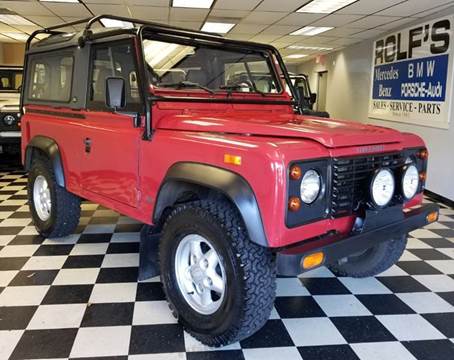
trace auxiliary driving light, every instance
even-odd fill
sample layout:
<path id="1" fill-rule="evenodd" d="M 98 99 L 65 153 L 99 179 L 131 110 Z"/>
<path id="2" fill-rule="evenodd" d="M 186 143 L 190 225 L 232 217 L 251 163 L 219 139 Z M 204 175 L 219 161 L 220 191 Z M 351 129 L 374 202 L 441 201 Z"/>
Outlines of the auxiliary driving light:
<path id="1" fill-rule="evenodd" d="M 409 200 L 414 197 L 418 190 L 419 186 L 419 174 L 417 169 L 415 165 L 411 163 L 404 171 L 402 179 L 402 189 L 404 197 L 408 200 Z"/>
<path id="2" fill-rule="evenodd" d="M 373 178 L 371 185 L 371 197 L 373 201 L 377 206 L 382 207 L 386 206 L 391 200 L 394 194 L 395 187 L 395 183 L 394 176 L 390 169 L 384 168 L 379 170 L 378 170 Z"/>

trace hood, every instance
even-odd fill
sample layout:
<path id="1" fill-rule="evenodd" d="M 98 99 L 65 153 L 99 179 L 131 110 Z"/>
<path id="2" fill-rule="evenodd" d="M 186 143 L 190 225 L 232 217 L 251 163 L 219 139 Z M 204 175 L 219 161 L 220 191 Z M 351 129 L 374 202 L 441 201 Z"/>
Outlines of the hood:
<path id="1" fill-rule="evenodd" d="M 401 133 L 395 130 L 351 121 L 347 121 L 292 114 L 283 114 L 248 112 L 234 112 L 222 114 L 216 113 L 210 114 L 206 113 L 202 114 L 174 115 L 161 118 L 156 128 L 174 130 L 242 134 L 263 136 L 297 138 L 314 140 L 329 148 L 364 145 L 380 144 L 401 142 L 403 138 Z"/>

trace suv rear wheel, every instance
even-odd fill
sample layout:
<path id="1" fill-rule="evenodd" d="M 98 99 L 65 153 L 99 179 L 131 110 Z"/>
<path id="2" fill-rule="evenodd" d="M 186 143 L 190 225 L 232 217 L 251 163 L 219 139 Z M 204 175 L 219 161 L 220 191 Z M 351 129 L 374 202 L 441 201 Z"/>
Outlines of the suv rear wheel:
<path id="1" fill-rule="evenodd" d="M 383 242 L 371 248 L 360 254 L 356 254 L 349 257 L 343 262 L 336 264 L 330 266 L 330 270 L 339 276 L 345 276 L 357 278 L 363 278 L 377 275 L 385 271 L 398 262 L 406 247 L 407 241 L 407 234 L 398 238 Z"/>
<path id="2" fill-rule="evenodd" d="M 250 241 L 241 219 L 235 208 L 225 202 L 197 201 L 178 206 L 169 216 L 164 225 L 160 246 L 161 279 L 172 311 L 190 334 L 203 343 L 210 346 L 222 346 L 249 337 L 263 326 L 268 319 L 273 306 L 276 286 L 275 281 L 276 272 L 274 256 L 268 249 L 258 246 Z"/>
<path id="3" fill-rule="evenodd" d="M 50 162 L 45 156 L 37 156 L 34 159 L 28 175 L 28 201 L 34 224 L 39 234 L 45 237 L 62 237 L 73 233 L 79 223 L 80 213 L 80 198 L 70 193 L 65 189 L 56 183 L 54 173 Z"/>

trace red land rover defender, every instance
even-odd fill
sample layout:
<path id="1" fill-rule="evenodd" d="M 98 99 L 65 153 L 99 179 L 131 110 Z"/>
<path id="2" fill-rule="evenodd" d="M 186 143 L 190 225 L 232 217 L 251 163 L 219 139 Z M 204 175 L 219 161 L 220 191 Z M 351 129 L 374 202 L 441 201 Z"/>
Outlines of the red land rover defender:
<path id="1" fill-rule="evenodd" d="M 29 203 L 36 228 L 44 237 L 61 237 L 71 234 L 79 223 L 81 198 L 96 202 L 147 224 L 141 240 L 141 269 L 147 274 L 156 274 L 157 257 L 162 282 L 170 307 L 188 332 L 205 344 L 219 346 L 246 338 L 261 328 L 268 318 L 273 305 L 276 274 L 295 275 L 323 264 L 342 276 L 364 277 L 376 275 L 396 263 L 405 249 L 408 232 L 437 220 L 438 208 L 433 205 L 421 206 L 425 179 L 428 154 L 423 141 L 417 136 L 381 127 L 304 115 L 281 57 L 273 46 L 228 40 L 216 35 L 131 19 L 108 16 L 127 27 L 115 29 L 95 29 L 94 25 L 107 15 L 37 31 L 29 38 L 25 61 L 25 80 L 21 98 L 23 163 L 29 172 Z M 79 33 L 59 32 L 59 28 L 83 24 L 85 29 Z M 31 40 L 39 33 L 50 34 L 47 38 L 32 44 Z M 266 81 L 261 81 L 254 73 L 266 74 Z"/>

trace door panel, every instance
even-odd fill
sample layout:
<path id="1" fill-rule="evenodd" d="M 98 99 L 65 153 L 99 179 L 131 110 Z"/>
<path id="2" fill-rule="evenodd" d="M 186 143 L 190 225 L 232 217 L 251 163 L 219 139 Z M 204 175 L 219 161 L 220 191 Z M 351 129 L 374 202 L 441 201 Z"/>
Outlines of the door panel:
<path id="1" fill-rule="evenodd" d="M 136 207 L 138 203 L 138 173 L 140 145 L 143 129 L 134 127 L 133 114 L 137 112 L 141 105 L 136 76 L 136 66 L 134 46 L 131 41 L 123 41 L 97 45 L 92 48 L 90 77 L 89 100 L 88 110 L 84 112 L 85 118 L 80 138 L 80 148 L 83 153 L 81 167 L 81 182 L 83 190 L 95 193 L 130 206 Z M 107 77 L 121 77 L 125 80 L 126 107 L 115 112 L 106 107 L 106 81 Z"/>
<path id="2" fill-rule="evenodd" d="M 132 206 L 137 206 L 137 190 L 139 149 L 141 134 L 141 129 L 133 127 L 132 116 L 99 112 L 86 113 L 85 126 L 80 139 L 80 148 L 83 152 L 81 177 L 83 189 Z"/>

